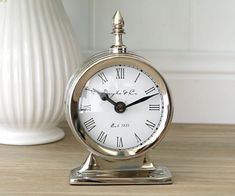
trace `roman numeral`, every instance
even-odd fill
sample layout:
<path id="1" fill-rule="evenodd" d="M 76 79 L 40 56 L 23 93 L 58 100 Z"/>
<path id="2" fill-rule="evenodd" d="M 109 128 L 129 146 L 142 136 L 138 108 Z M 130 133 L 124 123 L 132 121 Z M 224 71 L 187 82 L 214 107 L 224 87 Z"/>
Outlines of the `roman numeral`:
<path id="1" fill-rule="evenodd" d="M 144 92 L 147 94 L 148 94 L 155 90 L 155 87 L 152 87 L 150 88 Z"/>
<path id="2" fill-rule="evenodd" d="M 116 68 L 116 72 L 117 76 L 116 74 L 116 79 L 124 79 L 125 71 L 125 69 L 123 68 Z"/>
<path id="3" fill-rule="evenodd" d="M 141 140 L 139 136 L 135 133 L 136 134 L 134 134 L 137 141 L 137 143 L 141 142 Z"/>
<path id="4" fill-rule="evenodd" d="M 95 123 L 94 119 L 92 118 L 90 118 L 90 119 L 86 121 L 83 123 L 88 132 L 89 132 L 96 126 Z"/>
<path id="5" fill-rule="evenodd" d="M 118 137 L 117 135 L 117 147 L 123 147 L 123 142 L 122 137 Z"/>
<path id="6" fill-rule="evenodd" d="M 106 140 L 107 136 L 107 134 L 105 132 L 101 131 L 97 139 L 97 141 L 98 141 L 104 144 Z"/>
<path id="7" fill-rule="evenodd" d="M 139 73 L 136 78 L 134 82 L 136 83 L 140 75 L 140 73 Z"/>
<path id="8" fill-rule="evenodd" d="M 101 78 L 102 82 L 102 84 L 107 83 L 105 82 L 109 82 L 108 81 L 104 73 L 102 72 L 98 74 L 99 78 Z"/>
<path id="9" fill-rule="evenodd" d="M 149 107 L 149 111 L 160 111 L 160 104 L 150 104 Z"/>
<path id="10" fill-rule="evenodd" d="M 81 107 L 80 111 L 91 111 L 91 105 L 85 105 Z"/>
<path id="11" fill-rule="evenodd" d="M 152 122 L 148 120 L 146 120 L 145 124 L 151 129 L 153 130 L 156 124 L 155 124 Z"/>

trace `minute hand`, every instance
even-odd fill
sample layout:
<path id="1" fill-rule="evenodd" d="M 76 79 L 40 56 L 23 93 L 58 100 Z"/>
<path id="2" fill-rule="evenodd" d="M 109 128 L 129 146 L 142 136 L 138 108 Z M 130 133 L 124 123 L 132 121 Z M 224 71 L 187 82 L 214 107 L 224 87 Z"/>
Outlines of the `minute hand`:
<path id="1" fill-rule="evenodd" d="M 134 105 L 145 101 L 154 96 L 158 95 L 160 93 L 157 93 L 152 95 L 144 97 L 143 97 L 127 105 L 126 104 L 126 108 Z"/>

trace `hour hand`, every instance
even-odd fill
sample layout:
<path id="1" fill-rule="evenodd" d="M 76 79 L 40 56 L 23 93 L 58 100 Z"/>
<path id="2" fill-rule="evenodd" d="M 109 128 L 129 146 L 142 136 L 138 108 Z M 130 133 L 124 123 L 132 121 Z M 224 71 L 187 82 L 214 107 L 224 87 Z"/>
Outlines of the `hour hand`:
<path id="1" fill-rule="evenodd" d="M 107 93 L 101 92 L 93 88 L 93 89 L 100 97 L 103 101 L 107 101 L 113 105 L 115 106 L 116 105 L 116 101 L 115 103 L 112 99 L 111 100 Z"/>
<path id="2" fill-rule="evenodd" d="M 160 93 L 157 93 L 152 95 L 144 97 L 143 97 L 127 105 L 126 104 L 126 108 L 137 104 L 145 101 L 154 96 L 158 95 Z"/>

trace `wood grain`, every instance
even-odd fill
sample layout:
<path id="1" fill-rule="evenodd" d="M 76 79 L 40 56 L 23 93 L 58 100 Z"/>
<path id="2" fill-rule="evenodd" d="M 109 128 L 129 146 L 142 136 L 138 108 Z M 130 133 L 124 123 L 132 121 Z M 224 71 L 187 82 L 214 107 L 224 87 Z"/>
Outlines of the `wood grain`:
<path id="1" fill-rule="evenodd" d="M 35 146 L 14 146 L 0 145 L 0 195 L 15 195 L 19 196 L 44 195 L 100 195 L 104 196 L 115 195 L 127 196 L 134 195 L 139 195 L 178 196 L 187 195 L 198 196 L 203 195 L 208 196 L 235 195 L 235 126 L 173 124 L 168 133 L 160 145 L 150 153 L 150 157 L 158 163 L 169 167 L 174 177 L 174 181 L 173 185 L 142 185 L 138 186 L 134 185 L 130 186 L 70 186 L 68 182 L 68 177 L 71 169 L 76 167 L 84 161 L 87 155 L 87 150 L 75 140 L 68 128 L 66 128 L 66 138 L 59 142 L 51 144 Z"/>

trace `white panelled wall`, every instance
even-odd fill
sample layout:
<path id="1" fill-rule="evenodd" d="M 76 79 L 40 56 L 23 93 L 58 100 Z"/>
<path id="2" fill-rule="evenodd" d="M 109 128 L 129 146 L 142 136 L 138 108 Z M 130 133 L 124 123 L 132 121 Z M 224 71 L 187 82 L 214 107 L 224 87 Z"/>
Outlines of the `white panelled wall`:
<path id="1" fill-rule="evenodd" d="M 120 10 L 125 20 L 127 34 L 124 37 L 125 44 L 132 50 L 148 58 L 154 65 L 165 77 L 171 89 L 173 95 L 175 107 L 174 122 L 197 123 L 235 124 L 235 0 L 111 0 L 63 0 L 67 12 L 70 18 L 79 41 L 82 54 L 85 57 L 94 52 L 107 49 L 112 44 L 111 25 L 111 19 L 116 10 Z"/>

